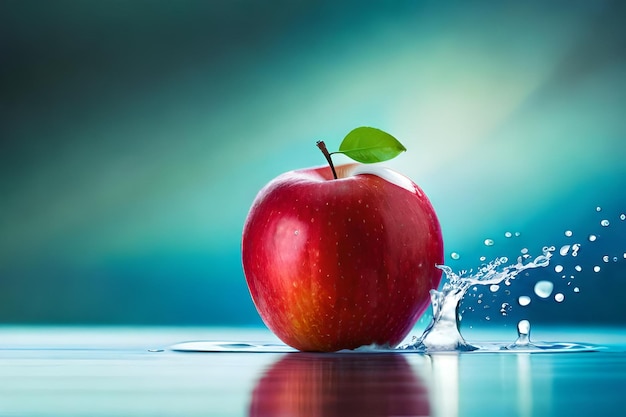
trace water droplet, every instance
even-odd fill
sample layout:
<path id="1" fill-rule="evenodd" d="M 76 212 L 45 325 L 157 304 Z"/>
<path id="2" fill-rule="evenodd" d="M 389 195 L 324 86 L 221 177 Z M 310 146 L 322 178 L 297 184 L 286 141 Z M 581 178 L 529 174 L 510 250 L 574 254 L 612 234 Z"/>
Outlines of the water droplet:
<path id="1" fill-rule="evenodd" d="M 617 262 L 618 260 L 619 259 L 615 256 L 614 258 L 613 256 L 613 262 Z"/>
<path id="2" fill-rule="evenodd" d="M 626 221 L 626 214 L 622 213 L 621 215 L 620 213 L 620 220 L 624 221 L 625 219 Z"/>
<path id="3" fill-rule="evenodd" d="M 605 219 L 601 220 L 600 225 L 601 223 L 601 226 L 605 227 L 609 226 L 610 222 L 608 221 L 610 220 Z"/>
<path id="4" fill-rule="evenodd" d="M 571 230 L 567 230 L 564 232 L 565 236 L 570 237 L 574 234 L 573 233 Z"/>
<path id="5" fill-rule="evenodd" d="M 626 259 L 626 251 L 623 255 L 623 258 Z"/>
<path id="6" fill-rule="evenodd" d="M 606 263 L 610 262 L 609 261 L 609 256 L 605 255 L 606 256 L 603 256 L 602 260 Z"/>
<path id="7" fill-rule="evenodd" d="M 523 248 L 519 251 L 523 254 L 527 254 L 528 253 L 528 249 L 527 248 Z"/>
<path id="8" fill-rule="evenodd" d="M 561 302 L 564 300 L 564 295 L 561 293 L 556 293 L 554 297 L 555 301 L 560 303 Z"/>
<path id="9" fill-rule="evenodd" d="M 453 260 L 457 260 L 460 259 L 460 254 L 456 252 L 452 252 L 450 255 L 450 256 Z"/>
<path id="10" fill-rule="evenodd" d="M 478 259 L 481 261 L 485 261 L 486 259 L 486 257 L 484 256 L 482 256 Z"/>
<path id="11" fill-rule="evenodd" d="M 518 303 L 522 306 L 526 306 L 530 304 L 531 300 L 532 299 L 528 296 L 520 296 L 518 299 Z"/>
<path id="12" fill-rule="evenodd" d="M 593 270 L 597 273 L 598 272 L 601 270 L 600 266 L 596 266 L 598 265 L 594 266 Z"/>
<path id="13" fill-rule="evenodd" d="M 512 233 L 507 231 L 507 233 L 506 231 L 504 235 L 506 238 L 510 238 L 512 237 Z"/>
<path id="14" fill-rule="evenodd" d="M 588 240 L 591 242 L 595 241 L 597 238 L 597 236 L 593 234 L 591 234 L 588 236 Z"/>
<path id="15" fill-rule="evenodd" d="M 521 320 L 518 324 L 517 328 L 518 330 L 519 336 L 525 335 L 529 335 L 530 331 L 530 322 L 527 320 Z"/>
<path id="16" fill-rule="evenodd" d="M 555 272 L 559 273 L 563 271 L 564 267 L 561 265 L 556 265 L 554 269 L 555 269 Z"/>
<path id="17" fill-rule="evenodd" d="M 155 353 L 164 352 L 164 349 L 148 349 L 148 352 Z"/>
<path id="18" fill-rule="evenodd" d="M 599 206 L 597 206 L 596 209 L 597 212 L 599 212 L 603 209 Z"/>
<path id="19" fill-rule="evenodd" d="M 580 244 L 576 243 L 577 244 L 572 245 L 572 251 L 571 256 L 576 257 L 580 248 Z"/>
<path id="20" fill-rule="evenodd" d="M 495 284 L 494 284 L 489 287 L 491 292 L 497 292 L 499 289 L 500 288 L 499 285 Z"/>
<path id="21" fill-rule="evenodd" d="M 504 316 L 506 316 L 509 311 L 511 310 L 511 307 L 508 302 L 507 304 L 506 301 L 504 304 L 503 302 L 501 306 L 500 313 Z"/>
<path id="22" fill-rule="evenodd" d="M 561 256 L 566 256 L 569 251 L 569 250 L 571 246 L 569 245 L 565 245 L 560 248 L 559 252 Z"/>
<path id="23" fill-rule="evenodd" d="M 294 233 L 294 235 L 298 235 L 299 234 L 299 230 L 295 230 Z"/>
<path id="24" fill-rule="evenodd" d="M 579 287 L 576 287 L 572 290 L 576 293 L 579 293 L 580 291 Z"/>
<path id="25" fill-rule="evenodd" d="M 494 241 L 491 239 L 485 239 L 484 244 L 487 246 L 492 246 L 494 245 Z"/>
<path id="26" fill-rule="evenodd" d="M 520 232 L 516 232 L 513 234 L 517 237 L 521 236 L 521 233 Z"/>
<path id="27" fill-rule="evenodd" d="M 535 284 L 534 289 L 535 294 L 541 298 L 548 298 L 551 294 L 553 290 L 554 286 L 554 285 L 551 281 L 541 280 L 543 281 L 539 281 Z"/>
<path id="28" fill-rule="evenodd" d="M 490 316 L 485 316 L 485 319 L 488 321 L 490 321 Z"/>
<path id="29" fill-rule="evenodd" d="M 582 267 L 580 265 L 576 265 L 575 268 L 576 271 L 580 272 L 582 271 Z"/>

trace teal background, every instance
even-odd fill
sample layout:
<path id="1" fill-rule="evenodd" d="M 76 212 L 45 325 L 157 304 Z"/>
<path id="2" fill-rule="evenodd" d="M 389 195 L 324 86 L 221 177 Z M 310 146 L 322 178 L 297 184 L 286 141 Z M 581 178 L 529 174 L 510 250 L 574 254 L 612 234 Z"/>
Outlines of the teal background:
<path id="1" fill-rule="evenodd" d="M 626 211 L 626 125 L 623 118 L 626 107 L 626 8 L 621 1 L 489 2 L 388 1 L 377 6 L 361 2 L 299 1 L 1 1 L 0 8 L 0 319 L 2 323 L 194 324 L 254 325 L 261 324 L 248 294 L 240 264 L 239 250 L 242 225 L 257 190 L 284 171 L 325 163 L 314 142 L 321 138 L 334 150 L 350 129 L 367 124 L 393 133 L 409 151 L 385 165 L 407 174 L 425 190 L 439 215 L 446 245 L 446 262 L 455 269 L 477 268 L 480 257 L 516 256 L 523 247 L 538 255 L 542 246 L 582 242 L 579 258 L 558 260 L 570 271 L 579 262 L 584 268 L 572 281 L 581 289 L 576 295 L 551 266 L 516 281 L 493 305 L 530 292 L 537 279 L 550 279 L 565 296 L 564 303 L 535 299 L 526 309 L 515 307 L 507 317 L 479 312 L 464 315 L 469 322 L 507 324 L 512 317 L 529 317 L 536 321 L 626 323 L 625 290 L 626 224 L 618 216 Z M 593 245 L 585 239 L 588 233 L 599 234 Z M 506 231 L 522 233 L 518 238 L 504 238 Z M 495 246 L 484 246 L 485 238 L 494 238 Z M 601 219 L 610 219 L 610 227 L 599 226 Z M 604 254 L 619 260 L 603 263 Z"/>

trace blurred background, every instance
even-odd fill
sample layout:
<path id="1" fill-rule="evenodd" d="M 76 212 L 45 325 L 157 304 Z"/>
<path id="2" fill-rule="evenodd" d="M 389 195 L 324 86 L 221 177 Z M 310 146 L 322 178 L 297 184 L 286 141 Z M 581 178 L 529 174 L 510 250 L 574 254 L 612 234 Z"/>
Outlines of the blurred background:
<path id="1" fill-rule="evenodd" d="M 0 13 L 0 323 L 77 324 L 262 325 L 248 294 L 240 262 L 240 237 L 245 216 L 258 190 L 281 172 L 326 163 L 314 142 L 323 138 L 332 151 L 354 126 L 376 126 L 396 136 L 409 151 L 384 164 L 409 176 L 424 189 L 439 214 L 446 246 L 446 263 L 456 270 L 470 269 L 501 255 L 514 260 L 525 247 L 535 257 L 546 244 L 558 249 L 549 268 L 534 270 L 497 291 L 479 287 L 465 303 L 464 323 L 498 326 L 523 316 L 536 322 L 626 324 L 626 221 L 619 218 L 626 210 L 626 24 L 626 3 L 619 1 L 518 2 L 514 1 L 387 1 L 380 7 L 357 1 L 120 1 L 1 1 Z M 547 298 L 538 297 L 532 288 L 542 279 L 555 287 Z M 579 243 L 578 257 L 559 255 L 559 247 Z M 523 308 L 516 300 L 526 294 L 533 301 Z"/>

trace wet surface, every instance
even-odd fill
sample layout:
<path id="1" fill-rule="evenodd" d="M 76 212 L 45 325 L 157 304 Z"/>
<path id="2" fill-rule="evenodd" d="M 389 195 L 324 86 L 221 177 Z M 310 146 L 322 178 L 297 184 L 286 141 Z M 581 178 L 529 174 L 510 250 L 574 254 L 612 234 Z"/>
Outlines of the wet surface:
<path id="1" fill-rule="evenodd" d="M 337 354 L 225 352 L 204 353 L 176 352 L 167 347 L 186 340 L 227 340 L 273 344 L 277 341 L 267 332 L 253 329 L 47 328 L 0 328 L 0 403 L 2 415 L 21 416 L 172 416 L 311 416 L 358 416 L 475 416 L 496 415 L 519 416 L 623 416 L 625 403 L 622 391 L 626 381 L 626 329 L 575 329 L 538 332 L 537 338 L 564 341 L 586 342 L 606 346 L 597 352 L 528 354 L 524 353 L 443 353 L 427 355 L 418 353 L 345 353 Z M 484 331 L 470 336 L 499 340 L 498 332 Z"/>

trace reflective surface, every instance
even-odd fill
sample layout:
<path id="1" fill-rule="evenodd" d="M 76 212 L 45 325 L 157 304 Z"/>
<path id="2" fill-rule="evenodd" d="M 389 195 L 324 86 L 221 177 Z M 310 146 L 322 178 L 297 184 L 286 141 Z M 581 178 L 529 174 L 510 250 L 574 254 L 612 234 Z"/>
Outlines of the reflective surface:
<path id="1" fill-rule="evenodd" d="M 284 355 L 263 373 L 252 392 L 249 410 L 249 416 L 344 416 L 348 415 L 363 416 L 419 416 L 430 415 L 430 402 L 426 385 L 418 373 L 414 371 L 404 355 L 392 354 L 364 354 L 360 353 L 342 354 L 292 354 Z"/>
<path id="2" fill-rule="evenodd" d="M 206 353 L 176 352 L 166 347 L 187 340 L 233 340 L 275 343 L 275 338 L 265 331 L 256 329 L 217 329 L 195 328 L 164 329 L 144 328 L 26 328 L 0 327 L 0 414 L 15 416 L 161 416 L 331 416 L 335 415 L 384 416 L 474 416 L 495 415 L 518 416 L 624 416 L 623 386 L 626 382 L 626 329 L 537 329 L 537 340 L 577 341 L 605 345 L 600 352 L 543 354 L 511 353 L 454 354 L 376 353 L 311 354 L 307 353 Z M 482 330 L 469 332 L 468 340 L 501 340 L 511 335 Z"/>

